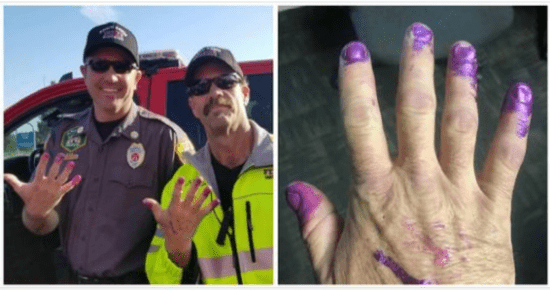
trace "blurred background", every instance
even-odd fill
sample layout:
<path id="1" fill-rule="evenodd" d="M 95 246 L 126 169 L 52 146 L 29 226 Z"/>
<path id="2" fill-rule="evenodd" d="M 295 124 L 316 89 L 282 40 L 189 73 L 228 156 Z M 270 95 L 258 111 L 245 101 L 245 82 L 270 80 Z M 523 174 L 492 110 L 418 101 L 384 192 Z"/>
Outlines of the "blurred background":
<path id="1" fill-rule="evenodd" d="M 438 105 L 436 132 L 440 131 L 440 122 L 444 93 L 444 80 L 446 65 L 446 54 L 453 42 L 462 39 L 469 41 L 476 47 L 478 60 L 478 98 L 479 128 L 477 138 L 475 167 L 480 169 L 495 131 L 504 95 L 512 82 L 519 81 L 530 83 L 534 94 L 534 104 L 526 157 L 517 178 L 512 207 L 512 238 L 516 271 L 516 284 L 547 284 L 547 10 L 547 6 L 527 7 L 453 7 L 449 6 L 427 7 L 288 7 L 279 6 L 279 105 L 279 222 L 278 275 L 280 284 L 309 284 L 315 282 L 307 251 L 301 239 L 297 219 L 286 203 L 284 189 L 291 182 L 299 179 L 314 184 L 328 195 L 342 216 L 346 214 L 349 190 L 351 186 L 349 159 L 341 117 L 336 80 L 340 50 L 350 41 L 360 39 L 371 49 L 379 102 L 390 153 L 396 155 L 395 96 L 397 81 L 399 56 L 405 29 L 415 21 L 423 22 L 433 29 L 435 36 L 435 81 Z M 439 148 L 439 132 L 435 144 Z"/>

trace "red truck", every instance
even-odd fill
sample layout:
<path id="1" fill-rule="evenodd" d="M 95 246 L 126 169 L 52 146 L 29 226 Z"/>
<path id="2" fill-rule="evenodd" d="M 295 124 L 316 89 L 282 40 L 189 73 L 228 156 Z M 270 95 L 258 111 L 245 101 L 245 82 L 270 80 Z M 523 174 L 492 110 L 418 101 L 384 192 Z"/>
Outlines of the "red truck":
<path id="1" fill-rule="evenodd" d="M 44 140 L 50 128 L 62 114 L 78 112 L 90 106 L 92 102 L 82 78 L 65 80 L 64 76 L 60 82 L 44 88 L 24 98 L 4 111 L 4 172 L 14 174 L 24 181 L 29 180 L 40 155 Z M 59 276 L 64 272 L 59 269 L 65 266 L 56 254 L 59 243 L 57 231 L 43 237 L 34 236 L 22 225 L 21 218 L 23 202 L 4 181 L 4 284 L 33 284 L 37 283 L 52 284 L 57 282 Z M 200 122 L 193 116 L 187 102 L 186 87 L 183 81 L 186 69 L 179 60 L 174 59 L 171 52 L 158 52 L 140 56 L 140 68 L 144 71 L 144 75 L 138 84 L 138 88 L 134 96 L 134 101 L 140 106 L 167 117 L 180 126 L 188 135 L 197 149 L 205 144 L 206 138 Z M 269 131 L 273 133 L 273 60 L 268 60 L 242 62 L 240 64 L 249 81 L 251 92 L 250 102 L 247 108 L 249 117 Z M 29 125 L 37 134 L 35 150 L 22 152 L 9 142 L 14 134 L 24 126 L 28 132 Z"/>

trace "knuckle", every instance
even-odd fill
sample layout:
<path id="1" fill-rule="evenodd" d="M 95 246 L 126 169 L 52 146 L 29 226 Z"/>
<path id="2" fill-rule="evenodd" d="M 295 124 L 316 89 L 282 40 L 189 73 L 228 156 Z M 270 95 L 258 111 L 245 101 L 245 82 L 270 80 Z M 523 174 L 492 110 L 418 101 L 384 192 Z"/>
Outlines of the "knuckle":
<path id="1" fill-rule="evenodd" d="M 398 92 L 398 112 L 406 114 L 421 115 L 434 114 L 436 107 L 436 99 L 434 94 L 430 93 L 417 89 L 405 89 Z"/>
<path id="2" fill-rule="evenodd" d="M 474 114 L 468 110 L 462 109 L 463 110 L 458 110 L 451 112 L 445 116 L 445 121 L 447 125 L 446 129 L 448 133 L 453 134 L 472 135 L 476 133 L 478 125 L 478 119 L 476 114 Z"/>
<path id="3" fill-rule="evenodd" d="M 525 155 L 526 147 L 520 145 L 513 142 L 502 142 L 496 149 L 496 157 L 505 168 L 511 173 L 516 173 L 519 169 L 523 161 Z"/>

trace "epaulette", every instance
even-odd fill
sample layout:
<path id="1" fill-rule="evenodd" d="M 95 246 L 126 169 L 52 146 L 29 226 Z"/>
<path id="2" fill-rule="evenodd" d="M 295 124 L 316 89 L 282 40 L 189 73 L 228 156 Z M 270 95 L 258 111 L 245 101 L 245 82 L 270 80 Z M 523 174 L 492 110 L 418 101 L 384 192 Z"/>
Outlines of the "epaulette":
<path id="1" fill-rule="evenodd" d="M 177 130 L 181 130 L 181 128 L 175 123 L 166 117 L 159 114 L 154 113 L 144 108 L 140 107 L 138 107 L 138 113 L 141 117 L 152 120 L 157 120 L 171 127 L 172 129 Z"/>

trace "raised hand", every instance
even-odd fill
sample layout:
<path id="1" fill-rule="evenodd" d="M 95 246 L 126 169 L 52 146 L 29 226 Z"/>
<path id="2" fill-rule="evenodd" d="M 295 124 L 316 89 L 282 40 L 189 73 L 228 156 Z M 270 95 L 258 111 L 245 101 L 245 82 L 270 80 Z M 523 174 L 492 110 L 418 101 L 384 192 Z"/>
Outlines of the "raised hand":
<path id="1" fill-rule="evenodd" d="M 212 192 L 211 186 L 206 186 L 199 197 L 195 199 L 196 192 L 202 183 L 202 179 L 198 178 L 194 180 L 183 200 L 181 199 L 183 186 L 185 182 L 184 178 L 180 177 L 175 184 L 171 201 L 167 209 L 162 209 L 156 200 L 149 198 L 144 199 L 143 202 L 153 213 L 154 217 L 164 234 L 166 248 L 172 261 L 184 268 L 188 263 L 190 258 L 192 246 L 192 238 L 198 226 L 204 217 L 214 209 L 221 202 L 217 199 L 213 200 L 209 205 L 203 208 L 203 203 Z"/>
<path id="2" fill-rule="evenodd" d="M 46 153 L 41 156 L 34 175 L 34 179 L 28 183 L 21 182 L 14 174 L 4 174 L 4 179 L 22 199 L 25 205 L 23 217 L 29 218 L 37 221 L 47 219 L 66 193 L 67 193 L 80 183 L 81 179 L 81 175 L 77 175 L 67 182 L 67 181 L 75 166 L 75 162 L 69 162 L 61 172 L 61 168 L 64 157 L 63 152 L 58 155 L 47 173 L 46 168 L 50 156 Z M 34 229 L 28 228 L 32 231 Z"/>
<path id="3" fill-rule="evenodd" d="M 372 283 L 379 284 L 514 283 L 515 275 L 511 238 L 511 199 L 516 177 L 525 155 L 533 98 L 528 84 L 518 83 L 511 86 L 504 100 L 499 124 L 482 172 L 477 176 L 474 169 L 474 153 L 478 123 L 476 70 L 477 64 L 474 48 L 466 41 L 455 42 L 450 52 L 446 78 L 446 94 L 441 127 L 441 149 L 437 155 L 434 144 L 436 105 L 434 82 L 433 34 L 427 26 L 416 22 L 408 28 L 404 41 L 397 94 L 398 157 L 394 160 L 390 159 L 377 99 L 374 76 L 368 50 L 360 42 L 353 42 L 344 47 L 340 61 L 339 83 L 345 130 L 351 155 L 354 186 L 351 194 L 347 217 L 343 223 L 326 196 L 309 184 L 298 182 L 287 187 L 287 200 L 290 207 L 296 211 L 318 280 L 323 283 Z"/>

